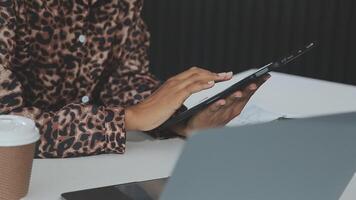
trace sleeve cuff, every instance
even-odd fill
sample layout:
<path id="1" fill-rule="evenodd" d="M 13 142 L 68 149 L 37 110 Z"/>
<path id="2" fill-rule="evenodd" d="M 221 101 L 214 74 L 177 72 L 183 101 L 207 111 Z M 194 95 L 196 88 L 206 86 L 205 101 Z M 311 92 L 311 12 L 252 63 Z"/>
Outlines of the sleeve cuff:
<path id="1" fill-rule="evenodd" d="M 123 108 L 116 107 L 118 108 L 114 108 L 106 109 L 107 114 L 105 117 L 104 122 L 106 137 L 106 145 L 105 152 L 108 153 L 115 153 L 122 154 L 125 152 L 126 146 L 126 140 L 125 117 L 125 112 Z"/>

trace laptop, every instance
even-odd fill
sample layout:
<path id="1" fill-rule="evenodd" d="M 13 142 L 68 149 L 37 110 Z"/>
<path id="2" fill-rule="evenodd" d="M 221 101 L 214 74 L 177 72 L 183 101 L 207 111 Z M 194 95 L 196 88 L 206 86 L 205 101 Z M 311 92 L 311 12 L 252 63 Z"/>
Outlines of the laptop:
<path id="1" fill-rule="evenodd" d="M 138 183 L 132 183 L 116 186 L 104 187 L 118 194 L 111 199 L 134 200 L 138 199 L 153 200 L 157 199 L 168 200 L 201 200 L 231 199 L 252 200 L 350 200 L 342 197 L 343 193 L 348 189 L 348 197 L 355 188 L 347 188 L 356 171 L 356 113 L 331 116 L 294 120 L 286 120 L 251 126 L 210 130 L 195 135 L 189 139 L 177 164 L 171 178 Z M 100 194 L 97 199 L 107 199 L 109 192 L 102 188 L 73 192 L 62 194 L 63 199 L 70 200 L 93 199 L 94 194 Z M 122 186 L 130 188 L 133 192 L 125 192 Z M 145 196 L 137 196 L 142 193 Z"/>

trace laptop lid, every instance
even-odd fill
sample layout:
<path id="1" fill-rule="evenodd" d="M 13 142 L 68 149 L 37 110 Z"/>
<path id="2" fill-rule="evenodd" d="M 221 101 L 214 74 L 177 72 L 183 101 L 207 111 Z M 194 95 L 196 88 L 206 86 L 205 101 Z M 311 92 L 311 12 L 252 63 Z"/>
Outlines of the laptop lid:
<path id="1" fill-rule="evenodd" d="M 340 115 L 316 118 L 275 122 L 261 125 L 211 130 L 194 136 L 189 140 L 179 160 L 172 176 L 162 196 L 163 200 L 189 199 L 200 200 L 232 199 L 253 200 L 338 200 L 356 171 L 356 113 Z"/>

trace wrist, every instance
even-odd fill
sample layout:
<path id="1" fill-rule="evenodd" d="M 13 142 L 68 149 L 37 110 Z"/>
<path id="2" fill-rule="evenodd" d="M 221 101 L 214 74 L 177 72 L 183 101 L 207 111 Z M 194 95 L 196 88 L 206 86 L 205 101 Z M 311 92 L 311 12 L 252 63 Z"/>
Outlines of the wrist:
<path id="1" fill-rule="evenodd" d="M 134 109 L 130 108 L 126 108 L 125 111 L 125 125 L 126 131 L 139 131 L 138 127 L 136 127 L 137 125 L 138 124 L 134 122 L 136 121 L 137 123 L 137 119 L 136 119 Z M 136 120 L 134 120 L 135 118 Z"/>

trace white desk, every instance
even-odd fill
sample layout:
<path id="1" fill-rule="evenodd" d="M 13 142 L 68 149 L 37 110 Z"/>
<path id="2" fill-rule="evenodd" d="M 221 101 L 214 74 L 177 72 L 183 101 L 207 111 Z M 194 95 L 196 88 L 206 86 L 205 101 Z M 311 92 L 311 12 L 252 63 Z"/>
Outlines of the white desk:
<path id="1" fill-rule="evenodd" d="M 298 76 L 288 75 L 280 73 L 271 73 L 272 77 L 253 97 L 250 102 L 272 111 L 279 113 L 285 113 L 294 115 L 307 117 L 340 113 L 356 111 L 356 86 L 342 84 L 308 78 Z"/>
<path id="2" fill-rule="evenodd" d="M 163 141 L 154 141 L 140 133 L 133 133 L 137 139 L 130 138 L 127 144 L 127 152 L 123 155 L 104 155 L 84 158 L 47 160 L 35 160 L 34 162 L 29 194 L 23 199 L 30 200 L 55 200 L 60 199 L 60 193 L 81 189 L 94 188 L 100 186 L 106 186 L 121 183 L 167 177 L 171 174 L 172 170 L 184 144 L 183 140 L 179 139 L 174 139 Z"/>
<path id="3" fill-rule="evenodd" d="M 170 175 L 178 158 L 185 141 L 178 139 L 174 139 L 162 141 L 154 141 L 144 135 L 135 133 L 137 134 L 129 134 L 129 140 L 127 144 L 127 153 L 124 155 L 105 155 L 93 157 L 72 159 L 40 160 L 34 160 L 33 173 L 29 193 L 25 200 L 55 200 L 60 199 L 60 194 L 64 192 L 82 189 L 92 188 L 122 183 L 166 177 Z M 251 103 L 258 105 L 271 111 L 283 113 L 294 114 L 300 116 L 312 116 L 345 112 L 356 111 L 356 87 L 352 86 L 323 81 L 277 73 L 272 73 L 272 78 L 255 95 L 251 100 Z"/>

